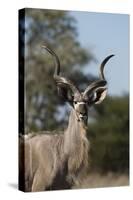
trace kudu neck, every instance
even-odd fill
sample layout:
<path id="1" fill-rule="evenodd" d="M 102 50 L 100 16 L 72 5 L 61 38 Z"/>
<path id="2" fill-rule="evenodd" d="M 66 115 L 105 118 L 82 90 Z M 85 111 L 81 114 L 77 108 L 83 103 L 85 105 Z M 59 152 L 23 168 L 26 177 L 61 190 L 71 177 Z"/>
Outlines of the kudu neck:
<path id="1" fill-rule="evenodd" d="M 78 121 L 77 118 L 76 114 L 74 110 L 72 110 L 69 117 L 69 120 L 67 129 L 66 129 L 64 138 L 65 138 L 64 144 L 65 150 L 66 153 L 75 152 L 75 153 L 79 151 L 83 140 L 86 140 L 86 127 L 84 123 Z"/>

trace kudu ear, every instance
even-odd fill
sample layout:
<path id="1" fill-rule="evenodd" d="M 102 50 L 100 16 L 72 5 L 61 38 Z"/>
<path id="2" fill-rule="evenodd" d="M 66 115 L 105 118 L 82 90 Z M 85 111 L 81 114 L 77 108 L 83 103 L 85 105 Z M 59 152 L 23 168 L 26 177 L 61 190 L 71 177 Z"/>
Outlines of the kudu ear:
<path id="1" fill-rule="evenodd" d="M 94 102 L 92 103 L 99 104 L 106 98 L 107 94 L 107 88 L 103 88 L 105 87 L 101 88 L 103 87 L 99 88 L 96 90 L 95 89 L 94 96 Z"/>
<path id="2" fill-rule="evenodd" d="M 62 100 L 70 102 L 70 103 L 74 101 L 73 100 L 74 96 L 72 91 L 69 87 L 62 83 L 58 84 L 57 83 L 58 94 L 61 98 Z"/>
<path id="3" fill-rule="evenodd" d="M 84 98 L 88 103 L 90 105 L 96 104 L 100 104 L 105 98 L 107 94 L 107 88 L 106 86 L 102 86 L 100 87 L 96 87 L 95 89 L 87 91 L 87 89 L 84 94 Z"/>

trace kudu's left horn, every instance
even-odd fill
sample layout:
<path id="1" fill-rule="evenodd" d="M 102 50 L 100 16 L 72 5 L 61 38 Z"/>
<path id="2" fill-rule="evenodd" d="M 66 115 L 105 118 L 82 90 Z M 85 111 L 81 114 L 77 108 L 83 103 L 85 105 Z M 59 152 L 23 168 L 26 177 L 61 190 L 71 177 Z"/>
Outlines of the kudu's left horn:
<path id="1" fill-rule="evenodd" d="M 54 78 L 57 84 L 57 86 L 61 86 L 62 85 L 66 87 L 71 89 L 74 94 L 77 93 L 79 93 L 79 91 L 77 87 L 75 86 L 73 82 L 64 77 L 61 77 L 60 74 L 60 62 L 58 57 L 55 53 L 55 52 L 45 45 L 43 45 L 42 48 L 46 49 L 54 58 L 55 63 L 55 67 Z"/>

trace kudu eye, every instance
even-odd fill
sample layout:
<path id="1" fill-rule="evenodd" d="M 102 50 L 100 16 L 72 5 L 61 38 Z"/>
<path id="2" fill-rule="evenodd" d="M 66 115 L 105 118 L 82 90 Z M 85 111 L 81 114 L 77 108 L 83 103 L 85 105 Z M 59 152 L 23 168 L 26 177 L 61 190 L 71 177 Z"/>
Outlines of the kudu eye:
<path id="1" fill-rule="evenodd" d="M 74 101 L 74 104 L 77 104 L 77 101 Z"/>

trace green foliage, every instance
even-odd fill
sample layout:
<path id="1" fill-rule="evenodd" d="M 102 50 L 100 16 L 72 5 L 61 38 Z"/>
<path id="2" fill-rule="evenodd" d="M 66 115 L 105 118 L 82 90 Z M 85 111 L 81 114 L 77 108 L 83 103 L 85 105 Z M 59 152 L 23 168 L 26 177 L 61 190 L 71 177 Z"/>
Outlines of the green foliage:
<path id="1" fill-rule="evenodd" d="M 104 103 L 103 101 L 103 104 L 95 106 L 97 113 L 96 117 L 95 122 L 89 125 L 89 132 L 88 134 L 91 140 L 92 146 L 91 152 L 92 154 L 92 167 L 103 172 L 111 171 L 120 172 L 128 172 L 129 164 L 129 101 L 128 96 L 125 96 L 121 97 L 108 97 Z"/>

